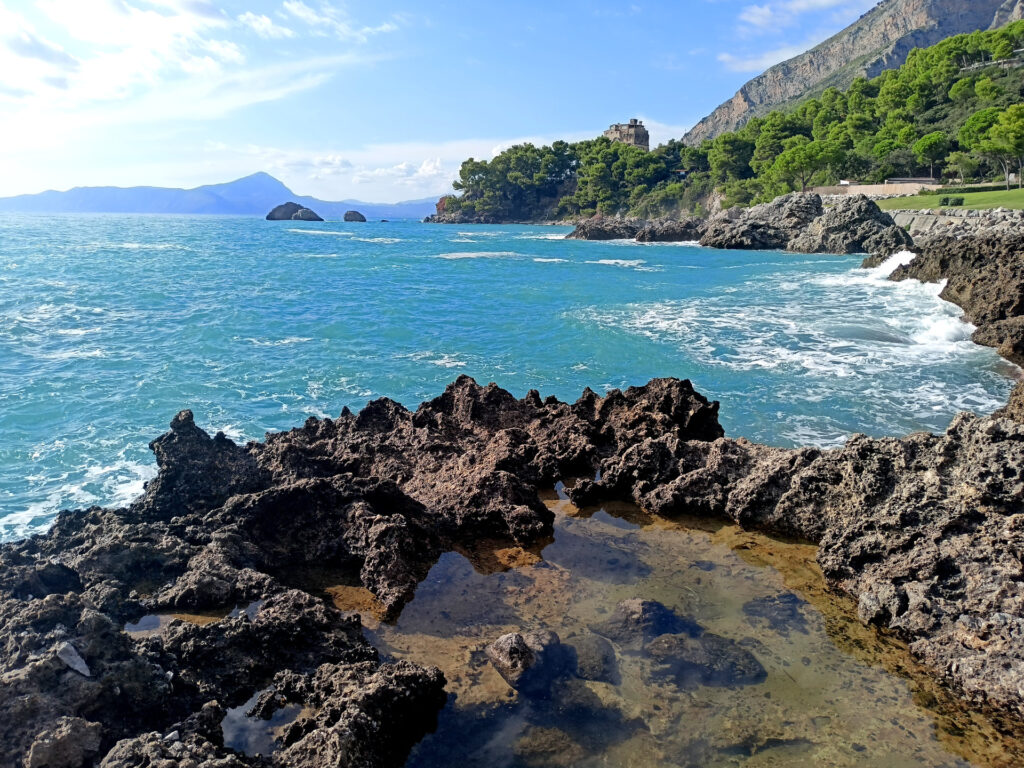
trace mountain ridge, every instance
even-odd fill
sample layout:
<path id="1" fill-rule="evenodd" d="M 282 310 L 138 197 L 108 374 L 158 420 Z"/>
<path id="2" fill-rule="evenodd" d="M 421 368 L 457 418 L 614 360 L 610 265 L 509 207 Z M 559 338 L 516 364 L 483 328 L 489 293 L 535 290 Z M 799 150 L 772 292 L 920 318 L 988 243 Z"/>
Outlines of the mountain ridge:
<path id="1" fill-rule="evenodd" d="M 883 0 L 848 27 L 806 52 L 772 67 L 749 81 L 732 97 L 695 125 L 683 138 L 684 143 L 692 146 L 743 126 L 751 118 L 816 95 L 830 87 L 847 88 L 859 75 L 870 78 L 903 64 L 911 50 L 932 45 L 948 37 L 984 29 L 993 29 L 1024 17 L 1024 0 L 908 0 Z"/>
<path id="2" fill-rule="evenodd" d="M 113 186 L 75 187 L 65 191 L 49 190 L 38 193 L 0 198 L 0 212 L 65 213 L 119 213 L 265 216 L 276 205 L 291 201 L 312 209 L 325 218 L 341 218 L 345 211 L 356 208 L 369 218 L 420 218 L 434 211 L 435 198 L 404 201 L 396 203 L 371 203 L 357 200 L 325 201 L 311 196 L 297 195 L 283 183 L 269 174 L 261 171 L 229 182 L 204 185 L 189 189 L 149 186 L 117 187 Z"/>

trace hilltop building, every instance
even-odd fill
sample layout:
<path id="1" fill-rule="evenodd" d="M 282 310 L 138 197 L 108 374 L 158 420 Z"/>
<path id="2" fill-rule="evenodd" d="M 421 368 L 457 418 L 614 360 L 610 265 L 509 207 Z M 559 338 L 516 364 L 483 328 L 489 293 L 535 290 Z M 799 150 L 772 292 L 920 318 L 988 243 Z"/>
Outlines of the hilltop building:
<path id="1" fill-rule="evenodd" d="M 619 124 L 615 124 L 609 127 L 604 133 L 605 136 L 613 141 L 617 141 L 643 148 L 646 152 L 650 150 L 650 141 L 649 134 L 642 121 L 635 119 L 630 119 L 629 123 Z"/>

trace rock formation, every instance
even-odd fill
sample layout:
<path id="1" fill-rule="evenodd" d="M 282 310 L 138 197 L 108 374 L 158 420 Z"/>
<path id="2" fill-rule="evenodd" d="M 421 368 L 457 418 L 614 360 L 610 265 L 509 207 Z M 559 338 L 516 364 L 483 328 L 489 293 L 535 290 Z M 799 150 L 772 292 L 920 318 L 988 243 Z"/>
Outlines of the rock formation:
<path id="1" fill-rule="evenodd" d="M 700 241 L 703 246 L 727 249 L 782 250 L 824 212 L 820 195 L 792 193 L 778 198 L 771 202 L 744 208 L 734 207 L 721 212 L 709 219 L 706 230 Z"/>
<path id="2" fill-rule="evenodd" d="M 346 222 L 366 222 L 365 216 L 359 212 L 354 210 L 345 211 L 343 219 Z"/>
<path id="3" fill-rule="evenodd" d="M 566 235 L 566 239 L 592 240 L 599 241 L 627 239 L 634 239 L 647 224 L 644 220 L 596 215 L 579 223 L 571 234 Z"/>
<path id="4" fill-rule="evenodd" d="M 1024 0 L 884 0 L 847 28 L 807 52 L 772 67 L 743 86 L 732 99 L 722 104 L 684 135 L 684 143 L 695 146 L 706 140 L 739 128 L 752 118 L 820 93 L 829 87 L 846 88 L 858 77 L 872 77 L 903 64 L 912 49 L 927 47 L 953 35 L 997 27 L 1024 17 Z"/>
<path id="5" fill-rule="evenodd" d="M 788 243 L 787 250 L 805 253 L 870 253 L 888 256 L 913 246 L 913 240 L 904 229 L 896 225 L 892 218 L 864 195 L 856 195 L 838 201 Z"/>
<path id="6" fill-rule="evenodd" d="M 704 220 L 697 218 L 657 220 L 648 223 L 637 233 L 635 239 L 639 242 L 680 242 L 699 241 L 705 231 L 706 225 Z"/>
<path id="7" fill-rule="evenodd" d="M 311 210 L 293 202 L 287 202 L 276 207 L 267 214 L 266 220 L 291 220 L 314 221 L 324 221 L 321 217 Z"/>

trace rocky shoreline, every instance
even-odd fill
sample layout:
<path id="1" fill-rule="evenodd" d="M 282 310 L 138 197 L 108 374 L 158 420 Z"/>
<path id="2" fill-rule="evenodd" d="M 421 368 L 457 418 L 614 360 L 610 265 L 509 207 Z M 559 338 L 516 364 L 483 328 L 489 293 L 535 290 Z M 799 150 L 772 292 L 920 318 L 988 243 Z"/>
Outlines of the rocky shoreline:
<path id="1" fill-rule="evenodd" d="M 572 405 L 531 391 L 524 399 L 461 376 L 438 397 L 411 411 L 387 399 L 242 446 L 200 430 L 187 410 L 175 416 L 169 432 L 151 443 L 160 473 L 129 508 L 64 511 L 48 533 L 0 546 L 0 681 L 0 764 L 41 768 L 165 766 L 400 766 L 445 703 L 445 678 L 436 668 L 382 658 L 362 635 L 359 616 L 340 612 L 296 573 L 315 568 L 333 583 L 368 589 L 382 617 L 396 616 L 441 554 L 489 539 L 535 548 L 551 537 L 553 516 L 539 496 L 562 478 L 583 477 L 568 492 L 579 505 L 626 499 L 659 516 L 726 518 L 750 528 L 814 542 L 827 584 L 857 601 L 860 619 L 907 641 L 912 656 L 972 709 L 989 713 L 1007 730 L 1024 729 L 1024 389 L 1019 386 L 1004 411 L 989 417 L 959 414 L 944 434 L 875 439 L 855 435 L 842 449 L 780 449 L 724 437 L 717 408 L 686 381 L 662 379 L 601 397 L 588 390 Z M 1004 234 L 987 239 L 935 239 L 918 243 L 919 255 L 891 278 L 948 281 L 944 291 L 1004 356 L 1020 361 L 1018 323 L 1024 312 L 1024 241 Z M 835 219 L 801 195 L 740 218 L 720 217 L 715 236 L 834 243 Z M 224 713 L 243 704 L 259 718 L 292 708 L 298 713 L 280 732 L 280 748 L 265 757 L 249 756 L 225 747 Z M 847 239 L 879 242 L 879 255 L 904 243 L 870 208 L 858 203 L 850 208 L 865 225 Z M 142 620 L 186 614 L 209 616 L 205 622 L 172 621 L 153 635 L 124 632 Z M 681 649 L 665 647 L 665 663 L 672 668 Z"/>

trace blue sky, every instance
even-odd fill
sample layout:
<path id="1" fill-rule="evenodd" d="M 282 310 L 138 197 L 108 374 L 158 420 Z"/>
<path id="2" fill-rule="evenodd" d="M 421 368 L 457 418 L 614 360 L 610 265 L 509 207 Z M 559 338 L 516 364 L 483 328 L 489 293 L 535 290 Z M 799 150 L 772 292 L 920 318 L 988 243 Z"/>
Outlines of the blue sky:
<path id="1" fill-rule="evenodd" d="M 444 193 L 464 157 L 486 158 L 511 143 L 595 136 L 612 123 L 638 116 L 648 122 L 655 143 L 676 136 L 734 93 L 750 76 L 827 38 L 873 6 L 876 0 L 694 0 L 617 2 L 570 0 L 507 2 L 380 2 L 303 0 L 0 0 L 0 196 L 90 184 L 196 186 L 266 170 L 302 194 L 389 202 Z"/>

